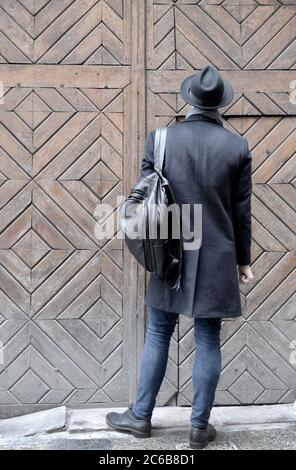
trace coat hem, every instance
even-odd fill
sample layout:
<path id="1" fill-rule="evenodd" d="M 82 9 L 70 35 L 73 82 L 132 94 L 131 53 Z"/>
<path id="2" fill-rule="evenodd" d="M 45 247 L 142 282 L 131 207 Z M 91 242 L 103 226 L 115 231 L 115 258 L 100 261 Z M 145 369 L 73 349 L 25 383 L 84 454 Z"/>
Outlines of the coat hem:
<path id="1" fill-rule="evenodd" d="M 222 314 L 220 313 L 222 312 L 212 312 L 211 314 L 207 313 L 198 313 L 194 314 L 194 312 L 189 312 L 176 310 L 175 308 L 173 309 L 166 309 L 164 306 L 164 302 L 160 303 L 154 303 L 150 301 L 145 299 L 145 302 L 144 302 L 146 306 L 159 309 L 173 313 L 175 313 L 186 316 L 192 318 L 234 318 L 242 316 L 242 312 L 232 311 L 234 312 L 226 312 Z"/>

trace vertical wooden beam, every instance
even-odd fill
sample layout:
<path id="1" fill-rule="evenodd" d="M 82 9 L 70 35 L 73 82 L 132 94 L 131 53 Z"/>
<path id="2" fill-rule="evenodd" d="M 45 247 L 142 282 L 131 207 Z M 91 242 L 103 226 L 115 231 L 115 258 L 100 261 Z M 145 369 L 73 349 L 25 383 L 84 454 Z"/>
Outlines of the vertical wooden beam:
<path id="1" fill-rule="evenodd" d="M 130 176 L 124 180 L 129 183 L 125 185 L 125 196 L 129 192 L 130 188 L 137 180 L 139 176 L 141 161 L 143 157 L 144 144 L 146 136 L 146 70 L 145 47 L 146 7 L 145 2 L 138 2 L 131 2 L 131 74 L 130 95 L 130 126 L 131 132 L 130 139 L 125 139 L 128 147 L 124 151 L 128 153 L 128 159 L 130 167 L 126 169 Z M 130 390 L 131 396 L 130 401 L 134 398 L 138 380 L 139 365 L 144 343 L 145 325 L 144 306 L 145 284 L 145 271 L 139 266 L 134 258 L 128 255 L 125 261 L 130 263 L 130 272 L 131 278 L 128 282 L 127 288 L 131 291 L 129 297 L 129 333 L 130 337 L 124 342 L 128 345 L 130 352 Z M 136 291 L 133 291 L 132 285 L 136 285 Z"/>

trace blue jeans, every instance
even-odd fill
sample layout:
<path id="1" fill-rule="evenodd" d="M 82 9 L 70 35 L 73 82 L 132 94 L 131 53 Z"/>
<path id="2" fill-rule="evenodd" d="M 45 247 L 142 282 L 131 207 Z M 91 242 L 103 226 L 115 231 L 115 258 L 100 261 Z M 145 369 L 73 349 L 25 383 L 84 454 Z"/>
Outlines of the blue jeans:
<path id="1" fill-rule="evenodd" d="M 156 399 L 166 371 L 170 340 L 175 328 L 179 314 L 149 307 L 148 314 L 148 325 L 144 348 L 141 361 L 140 374 L 136 398 L 132 406 L 133 413 L 140 418 L 151 419 L 152 414 Z M 195 343 L 196 347 L 192 373 L 193 393 L 192 402 L 191 423 L 193 427 L 205 428 L 208 423 L 221 370 L 221 359 L 220 340 L 221 318 L 194 318 Z"/>

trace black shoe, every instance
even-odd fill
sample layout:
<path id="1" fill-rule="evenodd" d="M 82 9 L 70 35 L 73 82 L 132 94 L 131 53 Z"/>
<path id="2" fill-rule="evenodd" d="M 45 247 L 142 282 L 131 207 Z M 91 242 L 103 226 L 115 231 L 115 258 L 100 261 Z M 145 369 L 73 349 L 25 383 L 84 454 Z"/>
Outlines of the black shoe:
<path id="1" fill-rule="evenodd" d="M 131 407 L 122 413 L 111 412 L 106 415 L 106 420 L 107 424 L 117 431 L 121 431 L 130 432 L 134 437 L 141 438 L 146 438 L 151 437 L 151 421 L 139 418 L 134 415 Z"/>
<path id="2" fill-rule="evenodd" d="M 190 447 L 194 449 L 200 449 L 205 448 L 208 444 L 210 442 L 215 440 L 217 433 L 214 427 L 210 424 L 209 423 L 207 427 L 203 429 L 194 427 L 191 428 L 190 439 Z"/>

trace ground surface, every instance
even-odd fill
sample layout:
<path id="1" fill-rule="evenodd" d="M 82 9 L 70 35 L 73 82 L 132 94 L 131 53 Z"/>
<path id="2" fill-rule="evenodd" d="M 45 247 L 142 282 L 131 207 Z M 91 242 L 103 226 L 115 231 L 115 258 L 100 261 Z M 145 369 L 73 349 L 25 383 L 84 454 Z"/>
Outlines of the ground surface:
<path id="1" fill-rule="evenodd" d="M 138 449 L 151 450 L 182 450 L 189 449 L 190 416 L 191 410 L 187 407 L 165 407 L 155 408 L 152 421 L 152 439 L 137 439 L 129 434 L 116 432 L 106 425 L 105 415 L 112 409 L 95 408 L 81 409 L 69 409 L 65 407 L 59 407 L 17 417 L 0 420 L 0 450 L 7 449 L 42 449 L 128 450 Z M 212 412 L 211 421 L 218 431 L 217 440 L 208 446 L 208 450 L 236 450 L 241 449 L 252 450 L 263 449 L 296 450 L 296 407 L 291 404 L 286 405 L 277 405 L 242 407 L 215 407 Z M 125 411 L 117 408 L 117 412 Z"/>
<path id="2" fill-rule="evenodd" d="M 45 449 L 88 450 L 125 450 L 129 449 L 160 450 L 181 450 L 190 449 L 188 445 L 189 430 L 178 430 L 174 432 L 164 433 L 158 431 L 149 439 L 138 439 L 126 434 L 114 432 L 99 432 L 77 433 L 71 434 L 67 432 L 61 432 L 53 434 L 16 438 L 0 438 L 0 449 L 37 449 L 41 450 Z M 207 450 L 236 450 L 240 449 L 251 450 L 267 449 L 284 450 L 296 450 L 296 425 L 285 425 L 285 426 L 274 428 L 239 431 L 220 431 L 216 441 L 208 446 Z"/>

